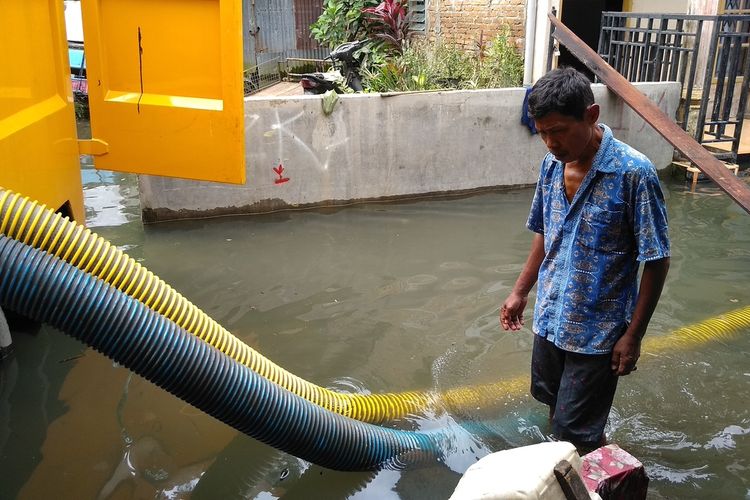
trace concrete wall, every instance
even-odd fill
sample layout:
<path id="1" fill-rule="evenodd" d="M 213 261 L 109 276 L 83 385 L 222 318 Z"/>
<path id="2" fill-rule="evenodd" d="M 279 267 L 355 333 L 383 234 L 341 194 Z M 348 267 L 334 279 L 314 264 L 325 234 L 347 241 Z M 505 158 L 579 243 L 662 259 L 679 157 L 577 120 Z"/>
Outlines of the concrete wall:
<path id="1" fill-rule="evenodd" d="M 399 199 L 405 197 L 469 193 L 474 191 L 532 185 L 537 181 L 539 163 L 546 152 L 543 142 L 519 123 L 524 89 L 512 89 L 403 94 L 387 97 L 376 94 L 343 95 L 330 116 L 323 114 L 320 96 L 302 96 L 295 98 L 246 98 L 247 184 L 241 186 L 148 176 L 140 176 L 141 204 L 144 220 L 148 222 L 181 218 L 246 213 L 263 213 L 281 209 L 336 205 L 367 200 Z M 673 149 L 629 108 L 602 85 L 594 85 L 595 96 L 602 107 L 602 122 L 609 124 L 617 137 L 629 143 L 649 156 L 659 169 L 670 164 Z M 672 117 L 677 106 L 679 87 L 677 83 L 649 83 L 636 85 Z"/>
<path id="2" fill-rule="evenodd" d="M 626 0 L 623 5 L 623 11 L 627 12 L 642 13 L 675 13 L 684 14 L 687 12 L 689 4 L 695 2 L 695 0 L 660 0 L 656 2 L 652 0 Z"/>

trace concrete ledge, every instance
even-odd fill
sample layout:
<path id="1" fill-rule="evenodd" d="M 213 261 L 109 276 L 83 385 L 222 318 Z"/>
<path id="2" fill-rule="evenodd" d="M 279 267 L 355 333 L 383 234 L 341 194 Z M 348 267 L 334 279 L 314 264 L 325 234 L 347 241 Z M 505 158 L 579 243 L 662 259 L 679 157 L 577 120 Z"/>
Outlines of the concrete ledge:
<path id="1" fill-rule="evenodd" d="M 229 215 L 272 212 L 282 210 L 349 205 L 354 203 L 469 194 L 482 191 L 532 185 L 537 181 L 539 164 L 546 151 L 542 141 L 519 122 L 525 90 L 520 88 L 466 91 L 454 91 L 384 96 L 377 94 L 343 95 L 330 115 L 323 114 L 320 96 L 247 98 L 245 104 L 247 183 L 241 186 L 148 176 L 139 177 L 142 214 L 145 222 Z M 669 166 L 673 148 L 603 85 L 593 85 L 595 95 L 602 108 L 601 121 L 609 125 L 617 137 L 649 156 L 658 169 Z M 674 116 L 679 99 L 679 85 L 675 83 L 648 83 L 636 85 L 670 116 Z"/>
<path id="2" fill-rule="evenodd" d="M 430 193 L 420 193 L 412 195 L 385 196 L 360 200 L 324 200 L 312 203 L 291 205 L 279 199 L 262 200 L 253 204 L 240 207 L 217 207 L 211 210 L 199 210 L 181 209 L 177 211 L 161 208 L 154 209 L 150 208 L 142 208 L 142 218 L 145 223 L 167 222 L 179 220 L 216 218 L 240 215 L 256 215 L 269 214 L 287 211 L 294 211 L 311 209 L 324 210 L 335 210 L 354 205 L 365 203 L 415 202 L 428 199 L 451 199 L 467 197 L 485 193 L 506 191 L 523 188 L 533 187 L 534 184 L 521 185 L 487 186 L 472 189 Z"/>

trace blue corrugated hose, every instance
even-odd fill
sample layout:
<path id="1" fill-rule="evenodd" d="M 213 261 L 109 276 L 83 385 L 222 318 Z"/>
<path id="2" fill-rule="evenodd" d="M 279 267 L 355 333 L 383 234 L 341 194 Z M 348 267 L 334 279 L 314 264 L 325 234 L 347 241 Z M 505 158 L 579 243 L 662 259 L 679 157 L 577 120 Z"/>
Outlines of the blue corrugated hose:
<path id="1" fill-rule="evenodd" d="M 409 463 L 439 460 L 441 454 L 437 435 L 388 429 L 350 419 L 323 409 L 272 383 L 142 304 L 103 282 L 47 253 L 0 235 L 0 306 L 56 327 L 187 402 L 242 432 L 280 450 L 322 466 L 339 470 L 370 470 L 383 467 L 399 468 Z"/>

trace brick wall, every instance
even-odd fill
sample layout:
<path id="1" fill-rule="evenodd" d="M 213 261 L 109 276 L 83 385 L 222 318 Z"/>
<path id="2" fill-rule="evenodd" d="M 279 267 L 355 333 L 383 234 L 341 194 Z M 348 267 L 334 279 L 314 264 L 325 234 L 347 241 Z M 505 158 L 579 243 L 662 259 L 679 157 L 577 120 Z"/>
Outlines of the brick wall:
<path id="1" fill-rule="evenodd" d="M 476 50 L 481 36 L 484 41 L 492 40 L 499 31 L 506 25 L 510 28 L 511 39 L 522 53 L 524 43 L 525 27 L 525 0 L 428 0 L 427 6 L 428 26 L 428 38 L 434 40 L 439 38 L 444 41 L 453 42 L 467 50 Z"/>

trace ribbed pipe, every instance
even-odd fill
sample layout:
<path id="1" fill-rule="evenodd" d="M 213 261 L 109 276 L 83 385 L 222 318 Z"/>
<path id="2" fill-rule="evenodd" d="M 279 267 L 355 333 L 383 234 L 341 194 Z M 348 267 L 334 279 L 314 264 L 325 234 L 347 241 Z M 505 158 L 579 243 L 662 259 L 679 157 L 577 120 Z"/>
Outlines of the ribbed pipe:
<path id="1" fill-rule="evenodd" d="M 0 187 L 0 232 L 14 239 L 57 255 L 78 268 L 91 273 L 124 291 L 269 380 L 326 409 L 364 422 L 379 423 L 421 412 L 426 408 L 441 404 L 453 409 L 469 408 L 495 403 L 500 399 L 511 399 L 528 392 L 528 377 L 521 377 L 481 386 L 457 388 L 441 394 L 426 392 L 412 392 L 366 395 L 340 394 L 315 385 L 284 370 L 233 336 L 212 319 L 149 271 L 99 236 L 19 194 Z M 683 327 L 666 336 L 658 337 L 647 336 L 644 342 L 644 352 L 691 348 L 706 342 L 730 339 L 750 327 L 750 307 L 745 307 L 701 322 Z"/>
<path id="2" fill-rule="evenodd" d="M 709 342 L 725 342 L 733 340 L 750 328 L 750 306 L 730 311 L 703 321 L 682 327 L 665 336 L 657 337 L 645 337 L 643 351 L 653 353 L 666 350 L 670 351 L 693 348 Z"/>
<path id="3" fill-rule="evenodd" d="M 20 194 L 0 187 L 0 232 L 13 239 L 55 255 L 70 264 L 107 282 L 254 371 L 263 377 L 323 408 L 365 422 L 380 423 L 420 412 L 434 403 L 429 394 L 414 392 L 378 395 L 365 395 L 337 393 L 311 383 L 285 370 L 266 358 L 233 335 L 158 277 L 110 243 L 84 227 Z"/>
<path id="4" fill-rule="evenodd" d="M 412 461 L 437 460 L 440 454 L 436 439 L 425 434 L 388 429 L 361 422 L 327 411 L 276 385 L 192 335 L 139 302 L 56 257 L 0 235 L 0 306 L 56 327 L 185 401 L 246 434 L 280 450 L 324 467 L 340 470 L 370 470 L 383 467 L 398 468 Z"/>

